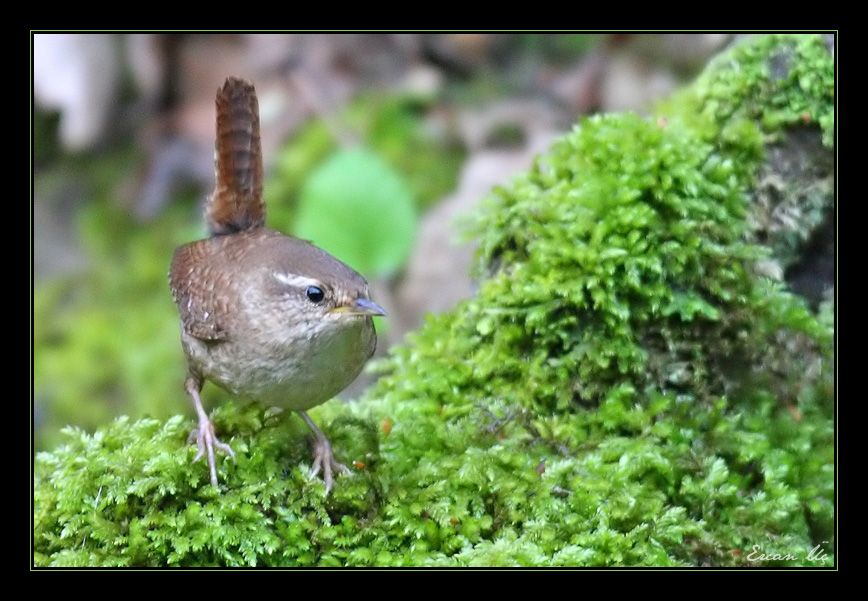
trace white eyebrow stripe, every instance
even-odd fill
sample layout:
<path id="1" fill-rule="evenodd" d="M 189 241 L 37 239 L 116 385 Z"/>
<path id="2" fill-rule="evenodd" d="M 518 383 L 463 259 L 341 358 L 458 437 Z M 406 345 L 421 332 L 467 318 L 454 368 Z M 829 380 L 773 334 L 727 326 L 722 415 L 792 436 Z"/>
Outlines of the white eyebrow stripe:
<path id="1" fill-rule="evenodd" d="M 318 280 L 293 274 L 288 274 L 280 272 L 275 272 L 272 274 L 275 279 L 284 284 L 295 287 L 304 288 L 310 286 L 323 287 Z"/>

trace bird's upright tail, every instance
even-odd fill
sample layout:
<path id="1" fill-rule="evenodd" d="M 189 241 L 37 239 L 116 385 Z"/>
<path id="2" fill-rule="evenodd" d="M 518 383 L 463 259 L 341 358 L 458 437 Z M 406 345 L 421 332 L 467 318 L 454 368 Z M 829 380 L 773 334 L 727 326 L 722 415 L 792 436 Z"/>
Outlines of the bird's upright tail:
<path id="1" fill-rule="evenodd" d="M 250 82 L 230 76 L 218 91 L 216 98 L 216 134 L 215 157 L 216 185 L 206 207 L 206 221 L 212 235 L 230 234 L 263 226 L 265 221 L 265 208 L 262 196 L 263 167 L 261 149 L 258 102 L 254 87 Z"/>

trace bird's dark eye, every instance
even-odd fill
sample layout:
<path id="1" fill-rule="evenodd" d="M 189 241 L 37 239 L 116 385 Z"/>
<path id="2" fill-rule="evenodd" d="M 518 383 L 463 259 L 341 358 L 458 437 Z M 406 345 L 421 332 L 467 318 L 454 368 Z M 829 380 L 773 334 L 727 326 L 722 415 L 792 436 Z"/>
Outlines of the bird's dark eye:
<path id="1" fill-rule="evenodd" d="M 319 304 L 323 300 L 325 295 L 322 289 L 316 286 L 309 286 L 306 290 L 307 297 L 311 302 Z"/>

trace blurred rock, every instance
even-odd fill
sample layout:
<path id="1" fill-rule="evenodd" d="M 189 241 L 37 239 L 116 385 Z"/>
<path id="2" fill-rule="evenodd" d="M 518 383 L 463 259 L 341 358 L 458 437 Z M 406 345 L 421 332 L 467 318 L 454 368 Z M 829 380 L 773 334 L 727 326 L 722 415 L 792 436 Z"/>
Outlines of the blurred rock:
<path id="1" fill-rule="evenodd" d="M 656 101 L 671 93 L 678 85 L 678 81 L 668 69 L 655 66 L 636 55 L 626 53 L 620 54 L 611 58 L 607 64 L 605 76 L 601 82 L 600 93 L 600 106 L 603 111 L 645 111 Z"/>
<path id="2" fill-rule="evenodd" d="M 430 35 L 422 35 L 422 41 L 424 52 L 427 58 L 440 67 L 461 74 L 467 74 L 474 69 L 478 68 L 487 63 L 491 55 L 503 37 L 495 34 L 482 33 L 460 34 Z"/>
<path id="3" fill-rule="evenodd" d="M 632 110 L 645 112 L 657 100 L 669 94 L 679 83 L 679 76 L 690 77 L 733 37 L 727 34 L 614 34 L 605 37 L 604 41 L 585 56 L 575 65 L 555 75 L 546 85 L 552 96 L 562 104 L 580 114 L 597 110 L 612 111 Z"/>
<path id="4" fill-rule="evenodd" d="M 37 190 L 33 203 L 33 277 L 37 282 L 57 276 L 67 276 L 84 269 L 87 265 L 87 260 L 75 240 L 68 211 L 57 207 L 58 199 L 46 200 L 40 197 Z"/>
<path id="5" fill-rule="evenodd" d="M 133 212 L 139 219 L 148 220 L 156 217 L 179 186 L 190 184 L 205 187 L 213 184 L 214 163 L 203 153 L 201 148 L 190 140 L 179 136 L 165 136 L 153 141 L 151 156 L 138 198 L 133 207 Z"/>
<path id="6" fill-rule="evenodd" d="M 420 64 L 415 66 L 410 69 L 399 83 L 398 88 L 401 92 L 412 95 L 427 98 L 435 97 L 442 89 L 444 81 L 444 77 L 440 71 L 432 67 Z"/>
<path id="7" fill-rule="evenodd" d="M 490 192 L 492 188 L 531 166 L 534 156 L 547 148 L 560 132 L 553 127 L 554 116 L 537 104 L 512 102 L 485 109 L 483 119 L 479 113 L 468 113 L 461 119 L 467 146 L 476 149 L 464 165 L 457 190 L 426 214 L 419 229 L 417 243 L 394 299 L 399 310 L 392 321 L 395 327 L 392 339 L 397 341 L 407 332 L 420 326 L 426 313 L 445 311 L 474 293 L 475 285 L 470 275 L 475 249 L 475 244 L 459 241 L 455 224 L 456 219 L 471 212 Z M 520 147 L 504 149 L 484 148 L 484 142 L 493 126 L 508 121 L 523 128 L 524 142 Z"/>
<path id="8" fill-rule="evenodd" d="M 164 34 L 127 34 L 125 38 L 125 47 L 126 61 L 136 88 L 142 96 L 148 99 L 155 99 L 167 93 L 165 88 L 168 84 L 170 65 L 173 58 L 170 48 L 172 39 L 178 37 Z"/>
<path id="9" fill-rule="evenodd" d="M 555 75 L 547 86 L 554 98 L 577 114 L 584 114 L 598 109 L 601 105 L 600 89 L 605 78 L 609 59 L 608 53 L 598 48 L 590 53 L 575 66 Z"/>
<path id="10" fill-rule="evenodd" d="M 35 34 L 33 44 L 33 87 L 35 103 L 42 109 L 61 112 L 60 133 L 61 144 L 68 150 L 77 151 L 89 149 L 102 140 L 106 133 L 116 104 L 121 68 L 120 57 L 116 47 L 117 40 L 114 35 L 92 34 Z"/>
<path id="11" fill-rule="evenodd" d="M 624 51 L 638 57 L 662 67 L 673 67 L 680 70 L 698 70 L 715 54 L 719 52 L 732 38 L 732 34 L 712 33 L 699 34 L 633 34 L 629 36 L 624 46 Z"/>
<path id="12" fill-rule="evenodd" d="M 458 129 L 466 147 L 471 151 L 479 151 L 490 145 L 497 129 L 505 127 L 519 128 L 525 139 L 536 138 L 544 132 L 558 131 L 567 129 L 573 121 L 569 118 L 565 118 L 556 108 L 541 100 L 509 99 L 475 110 L 464 110 L 458 116 Z"/>

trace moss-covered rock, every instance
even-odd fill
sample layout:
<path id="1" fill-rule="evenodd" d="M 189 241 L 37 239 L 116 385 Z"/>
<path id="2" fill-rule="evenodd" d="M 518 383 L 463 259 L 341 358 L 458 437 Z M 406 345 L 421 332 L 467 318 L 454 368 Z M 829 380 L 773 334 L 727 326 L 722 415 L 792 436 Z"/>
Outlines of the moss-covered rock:
<path id="1" fill-rule="evenodd" d="M 774 36 L 749 39 L 714 62 L 703 76 L 650 120 L 628 114 L 588 118 L 537 160 L 532 170 L 493 192 L 477 225 L 483 281 L 477 297 L 430 321 L 378 367 L 385 374 L 361 402 L 316 409 L 341 458 L 355 467 L 353 476 L 340 478 L 331 497 L 324 499 L 322 483 L 304 477 L 310 457 L 301 420 L 252 406 L 225 405 L 215 412 L 217 426 L 239 455 L 220 464 L 222 492 L 212 489 L 186 440 L 192 419 L 118 421 L 92 435 L 71 430 L 68 444 L 37 458 L 35 500 L 35 563 L 47 565 L 830 565 L 833 543 L 832 307 L 827 301 L 815 312 L 759 266 L 776 255 L 762 244 L 752 223 L 754 192 L 769 149 L 809 116 L 830 143 L 834 125 L 832 56 L 820 36 Z"/>
<path id="2" fill-rule="evenodd" d="M 834 280 L 834 154 L 829 151 L 834 141 L 834 71 L 832 63 L 833 35 L 819 36 L 767 36 L 742 45 L 714 61 L 694 85 L 660 107 L 662 114 L 672 111 L 687 119 L 702 137 L 726 148 L 728 138 L 741 147 L 745 120 L 758 127 L 763 136 L 764 155 L 751 190 L 748 220 L 752 239 L 770 247 L 773 255 L 762 262 L 762 272 L 778 279 L 785 278 L 795 291 L 805 296 L 816 306 L 821 300 L 830 298 Z"/>

